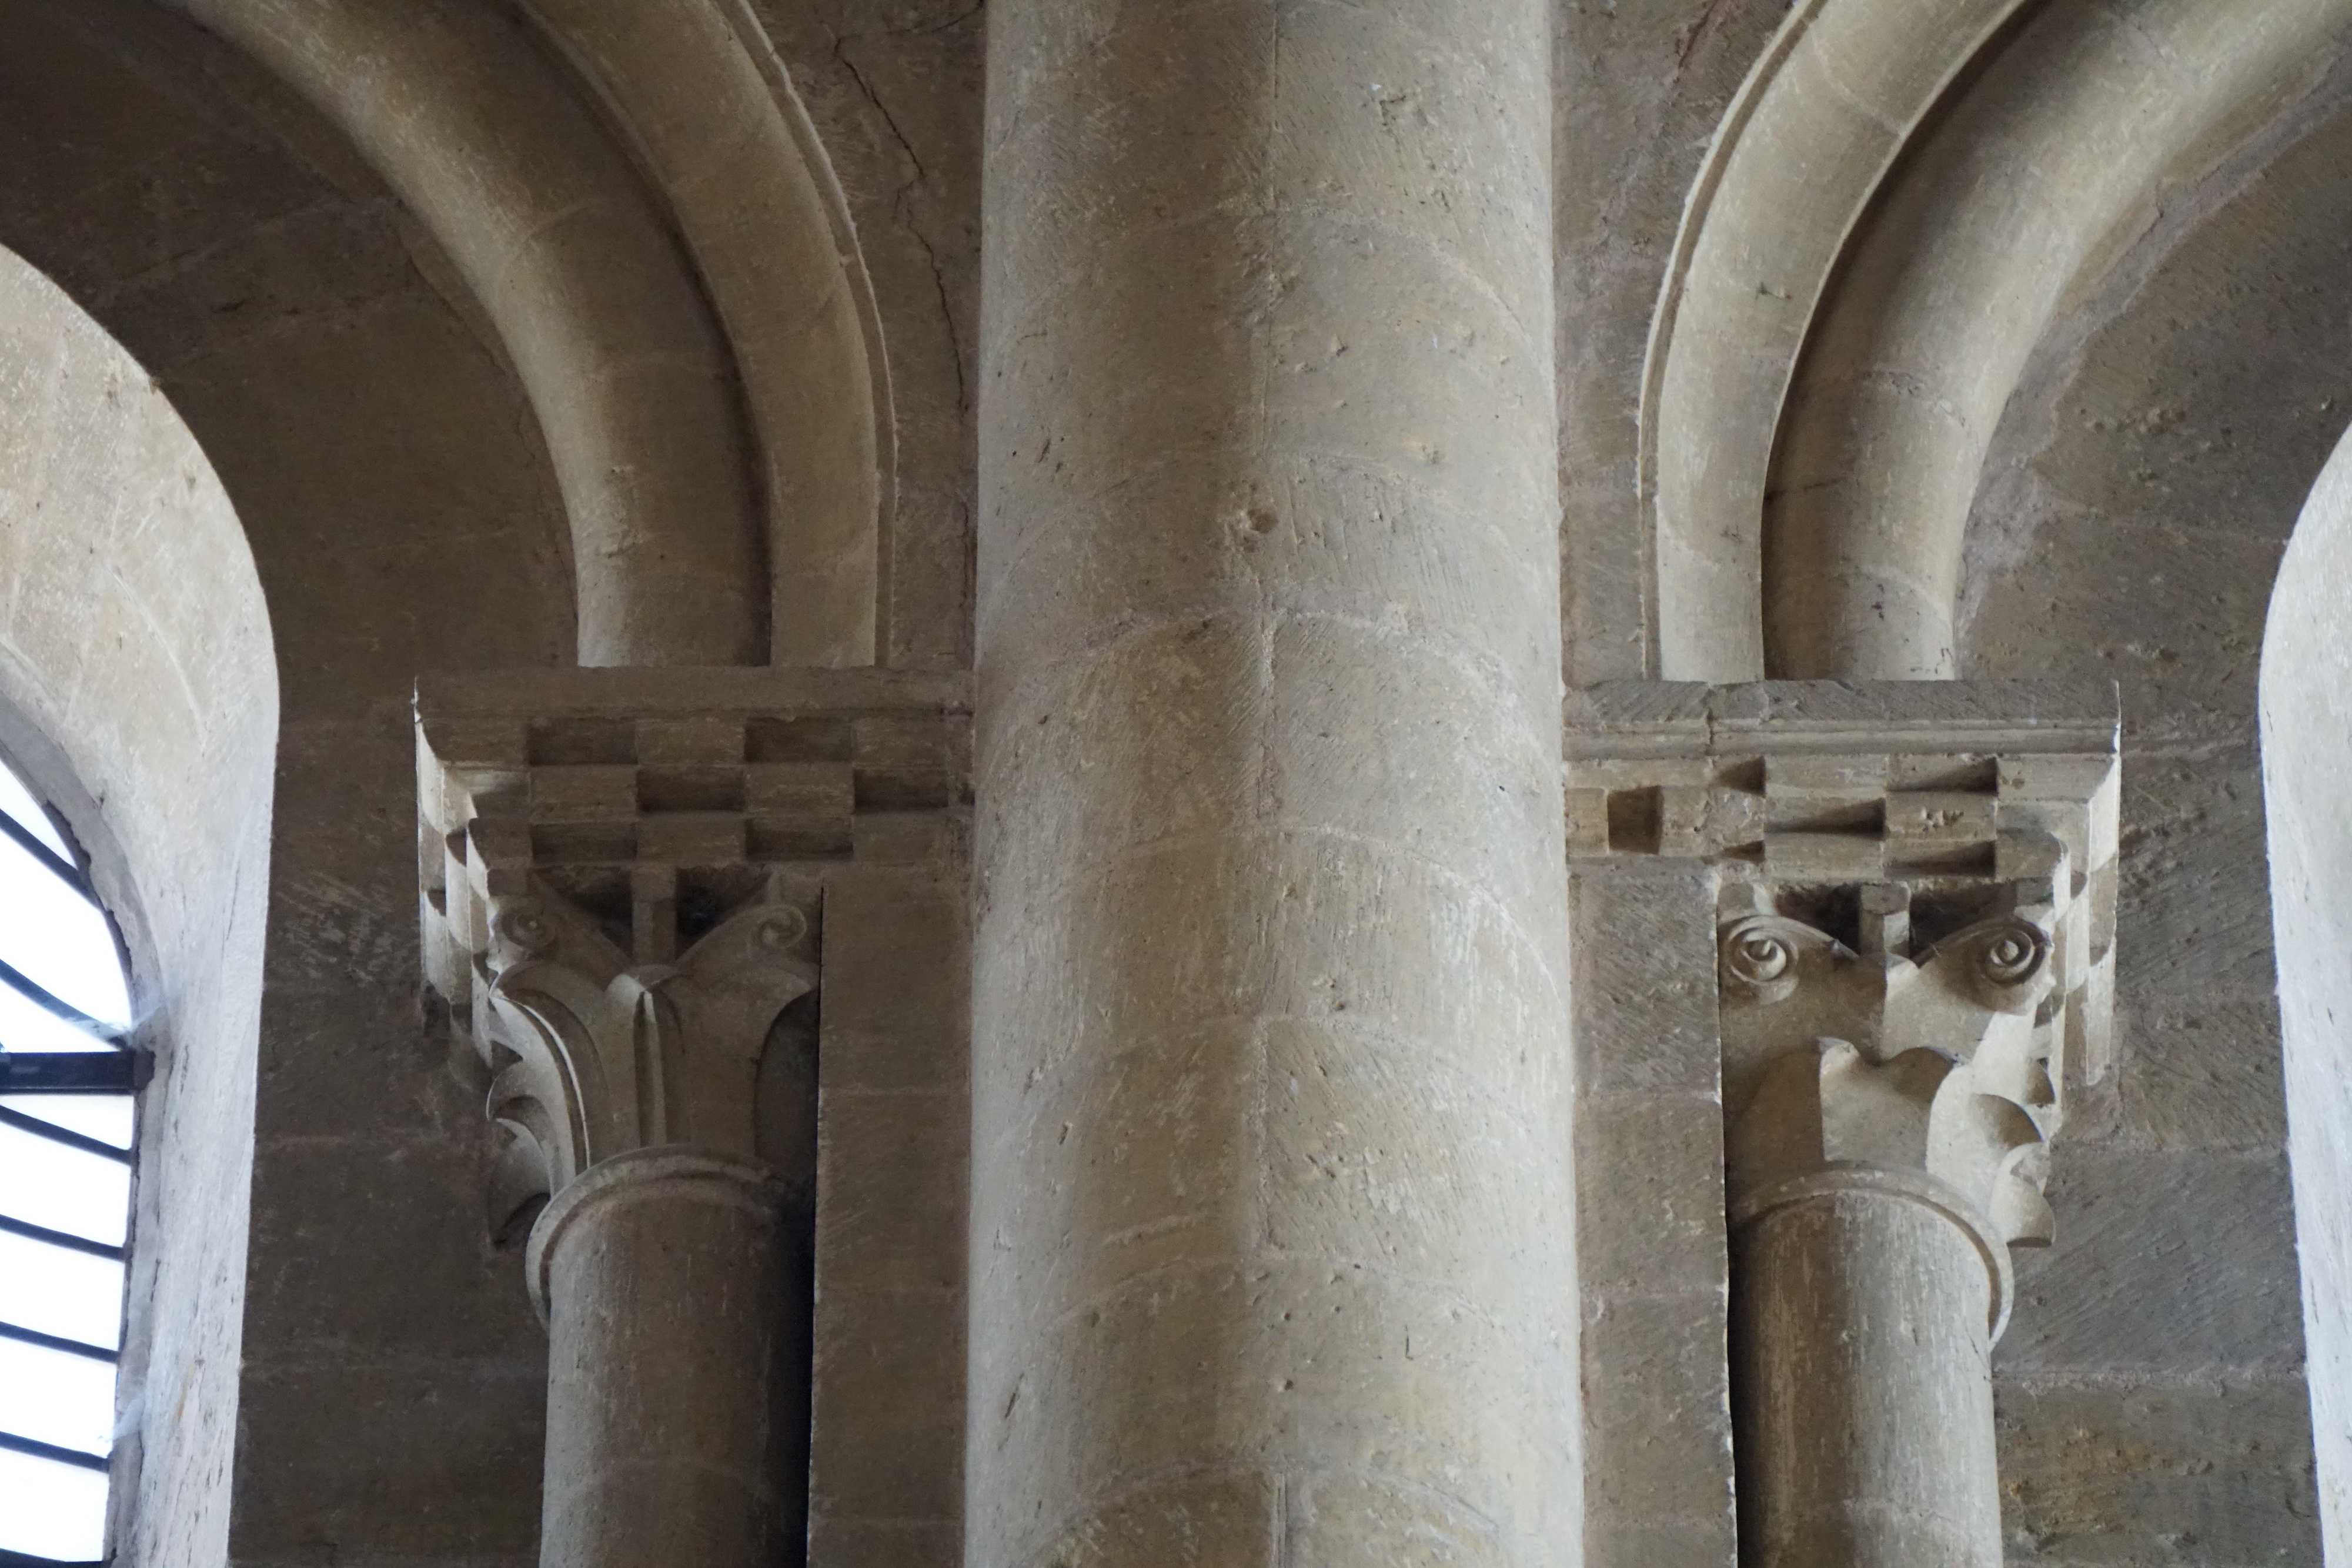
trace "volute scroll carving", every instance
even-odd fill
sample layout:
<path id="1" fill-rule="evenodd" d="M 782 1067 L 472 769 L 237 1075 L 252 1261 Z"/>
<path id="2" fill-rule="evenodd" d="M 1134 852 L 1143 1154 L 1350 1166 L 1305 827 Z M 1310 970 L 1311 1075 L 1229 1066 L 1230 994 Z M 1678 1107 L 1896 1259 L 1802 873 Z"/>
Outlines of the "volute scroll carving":
<path id="1" fill-rule="evenodd" d="M 589 1166 L 632 1149 L 684 1144 L 748 1158 L 757 1152 L 756 1088 L 761 1053 L 784 1008 L 819 986 L 813 921 L 797 904 L 771 897 L 735 911 L 671 963 L 635 963 L 583 913 L 535 881 L 521 895 L 491 901 L 489 947 L 481 959 L 471 1038 L 493 1071 L 488 1112 L 506 1138 L 493 1207 L 518 1207 L 534 1197 L 560 1190 Z"/>
<path id="2" fill-rule="evenodd" d="M 1727 991 L 1768 1002 L 1786 999 L 1796 988 L 1801 955 L 1837 947 L 1832 938 L 1811 926 L 1773 914 L 1749 914 L 1726 921 L 1719 943 L 1722 978 Z"/>
<path id="3" fill-rule="evenodd" d="M 2012 1249 L 2052 1241 L 2051 1151 L 2070 1111 L 2108 1094 L 2120 803 L 2117 692 L 2106 682 L 1766 682 L 1725 687 L 1634 682 L 1570 694 L 1566 764 L 1570 872 L 1585 907 L 1654 931 L 1654 956 L 1591 958 L 1586 1052 L 1654 1051 L 1678 1087 L 1713 1089 L 1721 1118 L 1724 1466 L 1706 1475 L 1732 1500 L 1739 1561 L 1816 1568 L 2000 1562 L 2002 1510 L 1991 1359 L 2019 1290 Z M 1717 1169 L 1661 1151 L 1659 1179 L 1712 1199 Z M 1693 1336 L 1713 1327 L 1696 1309 L 1678 1322 Z M 1645 1289 L 1638 1269 L 1625 1268 L 1616 1287 Z"/>
<path id="4" fill-rule="evenodd" d="M 603 1163 L 640 1149 L 672 1148 L 770 1166 L 792 1202 L 813 1192 L 816 1071 L 813 1009 L 794 1007 L 821 990 L 821 917 L 828 886 L 877 868 L 960 864 L 969 830 L 969 693 L 967 678 L 895 670 L 538 669 L 434 677 L 419 685 L 416 707 L 420 931 L 426 978 L 485 1073 L 495 1138 L 488 1217 L 494 1232 Z"/>
<path id="5" fill-rule="evenodd" d="M 1985 1252 L 1994 1285 L 1988 1324 L 1996 1337 L 2006 1320 L 2011 1292 L 2006 1249 L 2048 1244 L 2055 1224 L 2044 1195 L 2050 1143 L 2062 1124 L 2068 1007 L 2081 1005 L 2082 976 L 2070 986 L 2064 922 L 2044 879 L 1966 890 L 1969 898 L 2005 906 L 1925 942 L 1912 936 L 1913 891 L 1900 884 L 1873 883 L 1856 891 L 1858 932 L 1853 944 L 1772 909 L 1770 889 L 1744 882 L 1727 887 L 1720 931 L 1728 1196 L 1736 1225 L 1781 1206 L 1795 1194 L 1831 1191 L 1843 1176 L 1885 1193 L 1927 1201 L 1967 1229 Z"/>

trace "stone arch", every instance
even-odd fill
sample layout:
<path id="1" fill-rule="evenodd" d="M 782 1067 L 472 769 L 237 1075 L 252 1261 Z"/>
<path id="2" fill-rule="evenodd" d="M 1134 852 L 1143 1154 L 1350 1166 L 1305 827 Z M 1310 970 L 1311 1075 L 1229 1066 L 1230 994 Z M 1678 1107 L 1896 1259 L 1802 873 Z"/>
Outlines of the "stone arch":
<path id="1" fill-rule="evenodd" d="M 269 624 L 251 553 L 223 487 L 187 428 L 141 366 L 58 287 L 16 255 L 0 249 L 0 744 L 65 816 L 92 856 L 94 881 L 127 937 L 142 1041 L 158 1053 L 159 1073 L 148 1097 L 124 1385 L 140 1414 L 116 1472 L 116 1504 L 131 1561 L 166 1561 L 152 1532 L 172 1519 L 201 1561 L 226 1544 L 228 1462 L 235 1434 L 278 692 Z"/>
<path id="2" fill-rule="evenodd" d="M 138 361 L 192 431 L 236 509 L 268 607 L 279 691 L 268 853 L 242 886 L 268 912 L 257 1070 L 248 1081 L 257 1260 L 287 1260 L 245 1271 L 245 1354 L 209 1363 L 236 1391 L 234 1460 L 226 1438 L 184 1472 L 184 1491 L 141 1501 L 155 1562 L 197 1562 L 256 1558 L 299 1556 L 372 1507 L 394 1513 L 404 1551 L 481 1559 L 527 1553 L 533 1540 L 545 1347 L 507 1259 L 482 1241 L 478 1088 L 438 1066 L 437 1041 L 416 1002 L 414 686 L 421 671 L 565 664 L 576 658 L 570 525 L 533 406 L 459 270 L 340 130 L 235 47 L 146 0 L 0 0 L 0 239 L 55 281 Z M 446 1487 L 429 1511 L 376 1500 L 397 1491 L 422 1455 Z M 310 1440 L 314 1411 L 365 1407 L 377 1416 L 331 1447 Z M 390 1316 L 378 1308 L 428 1278 L 430 1303 Z M 270 1500 L 220 1519 L 229 1490 Z M 375 1224 L 342 1223 L 360 1197 Z"/>
<path id="3" fill-rule="evenodd" d="M 2284 104 L 2314 87 L 2352 12 L 2341 0 L 2271 0 L 2222 12 L 2181 0 L 2116 9 L 1954 0 L 1916 8 L 1827 0 L 1794 11 L 1733 105 L 1689 204 L 1653 336 L 1643 415 L 1643 474 L 1656 565 L 1657 671 L 1672 678 L 1949 677 L 1965 520 L 1993 429 L 2033 350 L 2074 290 Z"/>
<path id="4" fill-rule="evenodd" d="M 2071 287 L 2023 368 L 1981 460 L 1963 552 L 1955 654 L 1962 675 L 2001 680 L 2083 672 L 2118 682 L 2126 722 L 2115 1071 L 2084 1093 L 2107 1143 L 2068 1152 L 2074 1182 L 2130 1184 L 2108 1221 L 2146 1256 L 2184 1247 L 2220 1250 L 2192 1289 L 2098 1256 L 2100 1239 L 2080 1233 L 2021 1269 L 2021 1286 L 2055 1298 L 2073 1291 L 2107 1303 L 2103 1335 L 2033 1334 L 2012 1348 L 2011 1406 L 2021 1429 L 2068 1379 L 2137 1380 L 2210 1433 L 2234 1421 L 2271 1423 L 2280 1479 L 2307 1491 L 2313 1458 L 2299 1428 L 2317 1399 L 2319 1449 L 2342 1441 L 2326 1425 L 2343 1406 L 2326 1331 L 2299 1297 L 2291 1185 L 2310 1205 L 2305 1121 L 2329 1104 L 2305 1087 L 2277 989 L 2296 931 L 2264 857 L 2264 757 L 2257 754 L 2257 673 L 2267 607 L 2303 568 L 2281 559 L 2352 404 L 2352 70 L 2338 56 L 2324 81 L 2250 131 L 2204 180 L 2168 195 L 2161 215 Z M 2281 1528 L 2264 1550 L 2315 1560 L 2318 1547 Z M 2200 1392 L 2182 1370 L 2229 1365 L 2221 1392 Z"/>
<path id="5" fill-rule="evenodd" d="M 772 663 L 835 667 L 882 663 L 890 640 L 892 514 L 895 507 L 895 423 L 880 319 L 845 202 L 823 146 L 775 50 L 744 0 L 675 0 L 618 7 L 594 0 L 528 0 L 527 8 L 601 95 L 667 206 L 728 340 L 757 457 L 768 517 Z"/>
<path id="6" fill-rule="evenodd" d="M 1743 452 L 1746 504 L 1714 487 L 1716 538 L 1755 541 L 1758 579 L 1674 577 L 1662 539 L 1658 610 L 1757 634 L 1683 674 L 2098 676 L 2121 685 L 2125 735 L 2116 1066 L 2078 1101 L 2096 1131 L 2056 1163 L 2074 1190 L 2119 1195 L 2019 1270 L 2021 1291 L 2099 1307 L 2025 1324 L 1997 1364 L 2006 1463 L 2030 1464 L 2093 1386 L 2141 1388 L 2200 1435 L 2262 1424 L 2264 1472 L 2291 1491 L 2310 1486 L 2300 1427 L 2314 1398 L 2331 1532 L 2342 1534 L 2346 1334 L 2299 1302 L 2290 1182 L 2307 1216 L 2341 1162 L 2306 1137 L 2306 1122 L 2333 1130 L 2336 1101 L 2304 1086 L 2290 1019 L 2284 1064 L 2273 991 L 2301 939 L 2288 904 L 2265 874 L 2253 665 L 2287 534 L 2352 401 L 2344 214 L 2352 210 L 2352 73 L 2343 62 L 2344 6 L 2263 5 L 2216 10 L 2165 4 L 2033 6 L 1990 31 L 1892 158 L 1851 235 L 1822 235 L 1821 302 L 1797 328 L 1802 363 L 1786 394 L 1768 379 L 1737 422 L 1722 406 L 1672 434 L 1693 465 Z M 1658 351 L 1727 364 L 1730 348 L 1690 336 L 1688 300 Z M 2284 1557 L 2315 1553 L 2284 1516 L 2245 1531 Z M 2192 1287 L 2137 1260 L 2187 1249 L 2210 1260 Z M 1841 165 L 1795 142 L 1779 150 L 1817 175 Z M 1906 598 L 1874 593 L 1872 572 L 1925 585 Z M 1779 324 L 1750 270 L 1748 319 Z M 1766 659 L 1764 616 L 1817 644 L 1777 640 Z M 2195 1527 L 2188 1491 L 2160 1528 Z M 2098 1529 L 2158 1530 L 2117 1510 Z M 1883 596 L 1896 629 L 1875 632 Z"/>
<path id="7" fill-rule="evenodd" d="M 890 423 L 874 310 L 840 200 L 804 118 L 748 18 L 712 0 L 621 7 L 542 0 L 523 7 L 535 27 L 474 5 L 362 0 L 298 5 L 277 0 L 174 0 L 175 8 L 243 49 L 334 122 L 431 233 L 496 332 L 530 401 L 563 495 L 573 536 L 583 664 L 874 663 L 878 603 L 886 592 Z"/>
<path id="8" fill-rule="evenodd" d="M 2272 601 L 2261 661 L 2261 725 L 2290 1144 L 2323 1527 L 2331 1561 L 2352 1549 L 2352 811 L 2345 808 L 2346 779 L 2352 770 L 2352 637 L 2347 637 L 2344 606 L 2352 596 L 2352 437 L 2347 437 L 2324 469 L 2295 527 Z"/>
<path id="9" fill-rule="evenodd" d="M 1764 518 L 1765 669 L 1787 677 L 1948 678 L 1957 671 L 1956 614 L 1966 525 L 1992 436 L 2033 352 L 2073 293 L 2097 278 L 2172 200 L 2200 183 L 2243 141 L 2322 79 L 2352 18 L 2346 0 L 2269 0 L 2221 9 L 2188 0 L 2156 0 L 2129 8 L 2058 5 L 2039 12 L 1979 72 L 1882 194 L 1817 316 L 1781 420 Z"/>
<path id="10" fill-rule="evenodd" d="M 1764 670 L 1761 584 L 1762 526 L 1774 434 L 1809 325 L 1852 231 L 1905 145 L 1946 89 L 2023 0 L 1930 0 L 1896 7 L 1854 0 L 1806 0 L 1793 9 L 1734 98 L 1689 196 L 1653 326 L 1641 412 L 1639 479 L 1653 541 L 1653 671 L 1664 678 L 1727 681 L 1757 678 Z"/>

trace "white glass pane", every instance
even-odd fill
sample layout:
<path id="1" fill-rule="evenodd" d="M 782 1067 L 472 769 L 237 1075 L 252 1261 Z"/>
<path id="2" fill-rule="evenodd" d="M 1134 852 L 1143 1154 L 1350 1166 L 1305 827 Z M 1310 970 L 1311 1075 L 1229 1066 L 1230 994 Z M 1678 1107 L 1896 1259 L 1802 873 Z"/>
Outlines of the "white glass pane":
<path id="1" fill-rule="evenodd" d="M 115 1367 L 89 1358 L 0 1339 L 0 1431 L 88 1453 L 104 1456 L 111 1446 Z"/>
<path id="2" fill-rule="evenodd" d="M 0 1232 L 0 1319 L 21 1327 L 110 1349 L 117 1348 L 122 1289 L 121 1266 L 113 1261 Z"/>
<path id="3" fill-rule="evenodd" d="M 129 1196 L 129 1168 L 121 1163 L 65 1146 L 12 1127 L 0 1126 L 0 1215 L 119 1247 L 124 1242 Z"/>
<path id="4" fill-rule="evenodd" d="M 65 841 L 26 787 L 6 767 L 0 767 L 0 809 L 70 863 L 75 859 Z"/>
<path id="5" fill-rule="evenodd" d="M 134 1101 L 128 1094 L 44 1095 L 0 1096 L 0 1106 L 128 1151 L 132 1142 L 134 1130 Z"/>
<path id="6" fill-rule="evenodd" d="M 0 958 L 60 998 L 109 1023 L 127 1023 L 130 1008 L 110 927 L 96 905 L 65 884 L 15 841 L 0 838 Z"/>
<path id="7" fill-rule="evenodd" d="M 108 1479 L 106 1474 L 0 1451 L 0 1548 L 65 1562 L 97 1562 L 102 1552 Z"/>
<path id="8" fill-rule="evenodd" d="M 110 1048 L 106 1039 L 58 1018 L 9 986 L 0 983 L 0 1050 L 23 1053 L 88 1051 Z M 0 960 L 9 956 L 5 951 L 0 951 Z"/>

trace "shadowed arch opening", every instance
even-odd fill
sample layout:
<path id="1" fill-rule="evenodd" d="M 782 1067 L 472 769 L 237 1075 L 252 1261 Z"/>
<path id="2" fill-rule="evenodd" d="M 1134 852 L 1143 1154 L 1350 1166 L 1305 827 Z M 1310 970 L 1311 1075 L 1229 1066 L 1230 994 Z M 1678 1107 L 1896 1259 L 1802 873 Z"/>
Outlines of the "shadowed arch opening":
<path id="1" fill-rule="evenodd" d="M 781 68 L 761 59 L 756 30 L 721 0 L 655 0 L 629 6 L 531 0 L 517 15 L 446 0 L 167 0 L 176 10 L 240 49 L 331 120 L 433 235 L 499 340 L 534 413 L 570 520 L 578 584 L 579 661 L 586 664 L 872 664 L 887 633 L 890 425 L 874 308 L 838 192 Z"/>
<path id="2" fill-rule="evenodd" d="M 1764 659 L 1768 674 L 1790 678 L 1945 679 L 1958 670 L 1955 625 L 1967 522 L 1995 431 L 2034 350 L 2068 301 L 2105 273 L 2118 253 L 2284 109 L 2321 84 L 2352 16 L 2347 0 L 2252 0 L 2219 8 L 2197 0 L 2152 0 L 2132 6 L 2046 6 L 2016 31 L 1916 146 L 1849 247 L 1814 322 L 1781 418 L 1763 517 Z"/>

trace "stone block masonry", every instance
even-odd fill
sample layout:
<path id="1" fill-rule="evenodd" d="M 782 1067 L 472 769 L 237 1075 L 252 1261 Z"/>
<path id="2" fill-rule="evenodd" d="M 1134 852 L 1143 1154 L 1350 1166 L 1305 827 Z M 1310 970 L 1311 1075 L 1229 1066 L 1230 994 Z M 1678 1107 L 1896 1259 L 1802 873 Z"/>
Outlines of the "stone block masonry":
<path id="1" fill-rule="evenodd" d="M 2070 1088 L 2107 1073 L 2112 1015 L 2118 789 L 2112 686 L 1774 684 L 1730 686 L 1629 685 L 1578 692 L 1569 704 L 1565 794 L 1579 933 L 1577 1023 L 1587 1096 L 1578 1119 L 1587 1365 L 1588 1552 L 1595 1563 L 1886 1568 L 1927 1562 L 1998 1568 L 2004 1557 L 1990 1357 L 2017 1295 L 2009 1249 L 2048 1244 L 2058 1222 L 2043 1193 Z"/>
<path id="2" fill-rule="evenodd" d="M 957 1510 L 953 1366 L 961 1351 L 961 888 L 969 777 L 963 682 L 880 672 L 564 670 L 433 681 L 417 694 L 421 911 L 428 971 L 486 1069 L 498 1155 L 487 1213 L 493 1227 L 530 1226 L 526 1273 L 551 1341 L 541 1552 L 545 1568 L 648 1568 L 679 1560 L 755 1568 L 823 1543 L 820 1561 L 906 1560 L 950 1532 Z M 913 1413 L 892 1489 L 878 1488 L 857 1425 L 824 1421 L 829 1441 L 811 1453 L 814 1417 L 845 1400 Z M 887 1339 L 908 1353 L 877 1366 L 870 1351 Z M 893 1125 L 933 1129 L 909 1145 Z"/>

